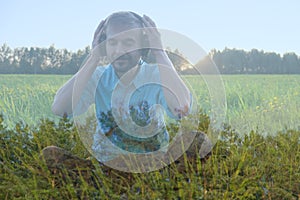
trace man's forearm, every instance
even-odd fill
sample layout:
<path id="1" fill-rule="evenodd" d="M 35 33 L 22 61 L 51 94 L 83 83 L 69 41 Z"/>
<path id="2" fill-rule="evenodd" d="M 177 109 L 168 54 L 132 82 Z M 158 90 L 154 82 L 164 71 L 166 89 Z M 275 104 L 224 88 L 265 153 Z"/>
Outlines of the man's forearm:
<path id="1" fill-rule="evenodd" d="M 164 50 L 154 50 L 153 54 L 156 59 L 156 63 L 158 64 L 160 72 L 160 76 L 164 94 L 168 105 L 172 112 L 175 116 L 179 116 L 186 115 L 189 110 L 191 99 L 189 90 L 177 73 L 172 63 Z"/>
<path id="2" fill-rule="evenodd" d="M 59 89 L 55 96 L 52 106 L 52 112 L 55 114 L 60 116 L 73 114 L 72 113 L 73 105 L 77 105 L 81 97 L 83 91 L 88 82 L 96 68 L 98 64 L 99 60 L 96 55 L 91 55 L 87 60 L 82 68 L 67 82 Z"/>

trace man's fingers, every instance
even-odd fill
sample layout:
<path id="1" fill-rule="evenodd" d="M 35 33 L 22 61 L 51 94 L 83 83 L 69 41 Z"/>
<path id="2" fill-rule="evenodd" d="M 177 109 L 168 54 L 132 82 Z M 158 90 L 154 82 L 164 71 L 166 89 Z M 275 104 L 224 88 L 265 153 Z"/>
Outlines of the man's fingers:
<path id="1" fill-rule="evenodd" d="M 98 26 L 95 32 L 95 34 L 96 36 L 98 32 L 99 33 L 101 30 L 102 29 L 103 29 L 104 20 L 102 20 Z"/>
<path id="2" fill-rule="evenodd" d="M 176 112 L 178 117 L 180 118 L 185 116 L 188 115 L 189 111 L 189 106 L 185 105 L 184 107 L 179 108 L 175 108 L 175 112 Z"/>
<path id="3" fill-rule="evenodd" d="M 103 26 L 105 21 L 103 19 L 98 26 L 94 34 L 93 42 L 92 43 L 92 47 L 94 48 L 98 43 L 100 37 L 103 30 L 104 26 Z"/>

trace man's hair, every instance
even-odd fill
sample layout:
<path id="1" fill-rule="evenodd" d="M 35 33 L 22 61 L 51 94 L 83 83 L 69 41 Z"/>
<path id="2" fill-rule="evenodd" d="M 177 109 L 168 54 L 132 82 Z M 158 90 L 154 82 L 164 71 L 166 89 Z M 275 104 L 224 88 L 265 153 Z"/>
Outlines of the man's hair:
<path id="1" fill-rule="evenodd" d="M 120 12 L 116 12 L 107 17 L 106 25 L 107 24 L 113 23 L 127 25 L 137 28 L 143 28 L 144 26 L 143 22 L 142 17 L 135 13 L 130 11 L 118 11 Z"/>

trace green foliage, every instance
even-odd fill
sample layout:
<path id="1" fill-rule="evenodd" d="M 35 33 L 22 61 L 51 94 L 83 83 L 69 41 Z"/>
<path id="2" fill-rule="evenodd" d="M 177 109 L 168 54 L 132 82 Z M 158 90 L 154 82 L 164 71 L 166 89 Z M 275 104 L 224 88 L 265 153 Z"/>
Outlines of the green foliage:
<path id="1" fill-rule="evenodd" d="M 205 162 L 198 160 L 196 167 L 187 169 L 184 173 L 180 171 L 175 163 L 158 171 L 141 174 L 111 174 L 109 177 L 96 160 L 92 160 L 95 168 L 90 176 L 95 180 L 92 186 L 81 177 L 75 185 L 71 177 L 65 178 L 62 170 L 61 179 L 50 173 L 40 155 L 41 150 L 46 146 L 53 145 L 61 147 L 82 158 L 90 157 L 80 141 L 76 127 L 66 118 L 62 118 L 58 123 L 48 120 L 42 120 L 36 128 L 18 122 L 13 129 L 9 129 L 3 125 L 4 116 L 0 115 L 0 199 L 108 199 L 118 199 L 126 197 L 130 199 L 298 199 L 300 192 L 300 170 L 299 166 L 300 160 L 300 131 L 286 130 L 273 136 L 263 136 L 254 131 L 247 134 L 242 138 L 227 125 L 220 134 L 220 138 L 214 147 L 211 157 Z M 206 131 L 209 121 L 205 114 L 200 114 L 201 119 L 199 125 L 199 129 Z M 189 166 L 189 161 L 185 160 L 185 166 Z M 58 187 L 57 182 L 62 182 Z"/>

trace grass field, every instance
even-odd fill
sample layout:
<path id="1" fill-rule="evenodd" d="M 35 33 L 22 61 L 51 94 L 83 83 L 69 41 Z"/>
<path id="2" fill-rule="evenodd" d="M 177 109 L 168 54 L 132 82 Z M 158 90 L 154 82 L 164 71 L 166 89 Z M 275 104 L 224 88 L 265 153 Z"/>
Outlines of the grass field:
<path id="1" fill-rule="evenodd" d="M 300 105 L 300 76 L 296 75 L 227 75 L 221 77 L 225 86 L 225 91 L 227 103 L 226 117 L 224 122 L 230 125 L 237 131 L 242 134 L 248 133 L 252 130 L 256 130 L 263 134 L 272 134 L 280 130 L 287 129 L 299 129 L 300 123 L 300 112 L 298 112 Z M 40 119 L 45 118 L 58 121 L 58 117 L 53 115 L 50 108 L 56 91 L 70 76 L 52 75 L 0 75 L 0 110 L 4 115 L 6 124 L 12 128 L 16 122 L 23 122 L 30 125 L 35 125 Z M 199 76 L 187 76 L 185 80 L 190 84 L 196 97 L 199 107 L 209 114 L 211 108 L 210 101 L 210 95 L 205 81 Z"/>
<path id="2" fill-rule="evenodd" d="M 41 119 L 46 118 L 54 120 L 57 120 L 57 117 L 52 114 L 51 110 L 51 106 L 53 99 L 54 95 L 59 87 L 68 79 L 67 76 L 43 75 L 0 75 L 0 109 L 5 118 L 6 124 L 10 127 L 14 126 L 15 122 L 20 122 L 25 123 L 30 125 L 34 125 L 38 123 Z"/>
<path id="3" fill-rule="evenodd" d="M 56 90 L 67 80 L 69 76 L 35 75 L 0 75 L 0 108 L 3 115 L 0 115 L 0 199 L 172 199 L 300 199 L 300 132 L 299 128 L 300 76 L 267 76 L 263 75 L 247 76 L 223 76 L 227 101 L 227 110 L 225 120 L 233 129 L 228 126 L 220 133 L 223 140 L 218 140 L 213 149 L 211 157 L 204 162 L 198 158 L 191 161 L 184 159 L 182 165 L 183 169 L 179 170 L 178 165 L 173 164 L 160 170 L 149 173 L 137 174 L 117 174 L 104 172 L 95 158 L 91 158 L 78 135 L 78 131 L 67 118 L 60 119 L 52 115 L 50 108 Z M 67 171 L 62 165 L 54 173 L 47 168 L 44 161 L 40 155 L 41 150 L 50 145 L 55 145 L 67 150 L 81 158 L 89 157 L 94 166 L 94 170 L 78 169 Z M 199 105 L 209 115 L 210 113 L 210 100 L 208 91 L 205 83 L 200 77 L 189 76 L 185 78 L 190 83 Z M 200 123 L 198 129 L 206 133 L 209 122 L 207 115 L 199 115 Z M 238 137 L 239 134 L 246 134 L 243 138 Z M 79 175 L 74 178 L 76 171 Z M 29 128 L 26 124 L 33 125 Z M 251 128 L 255 130 L 250 133 Z"/>

